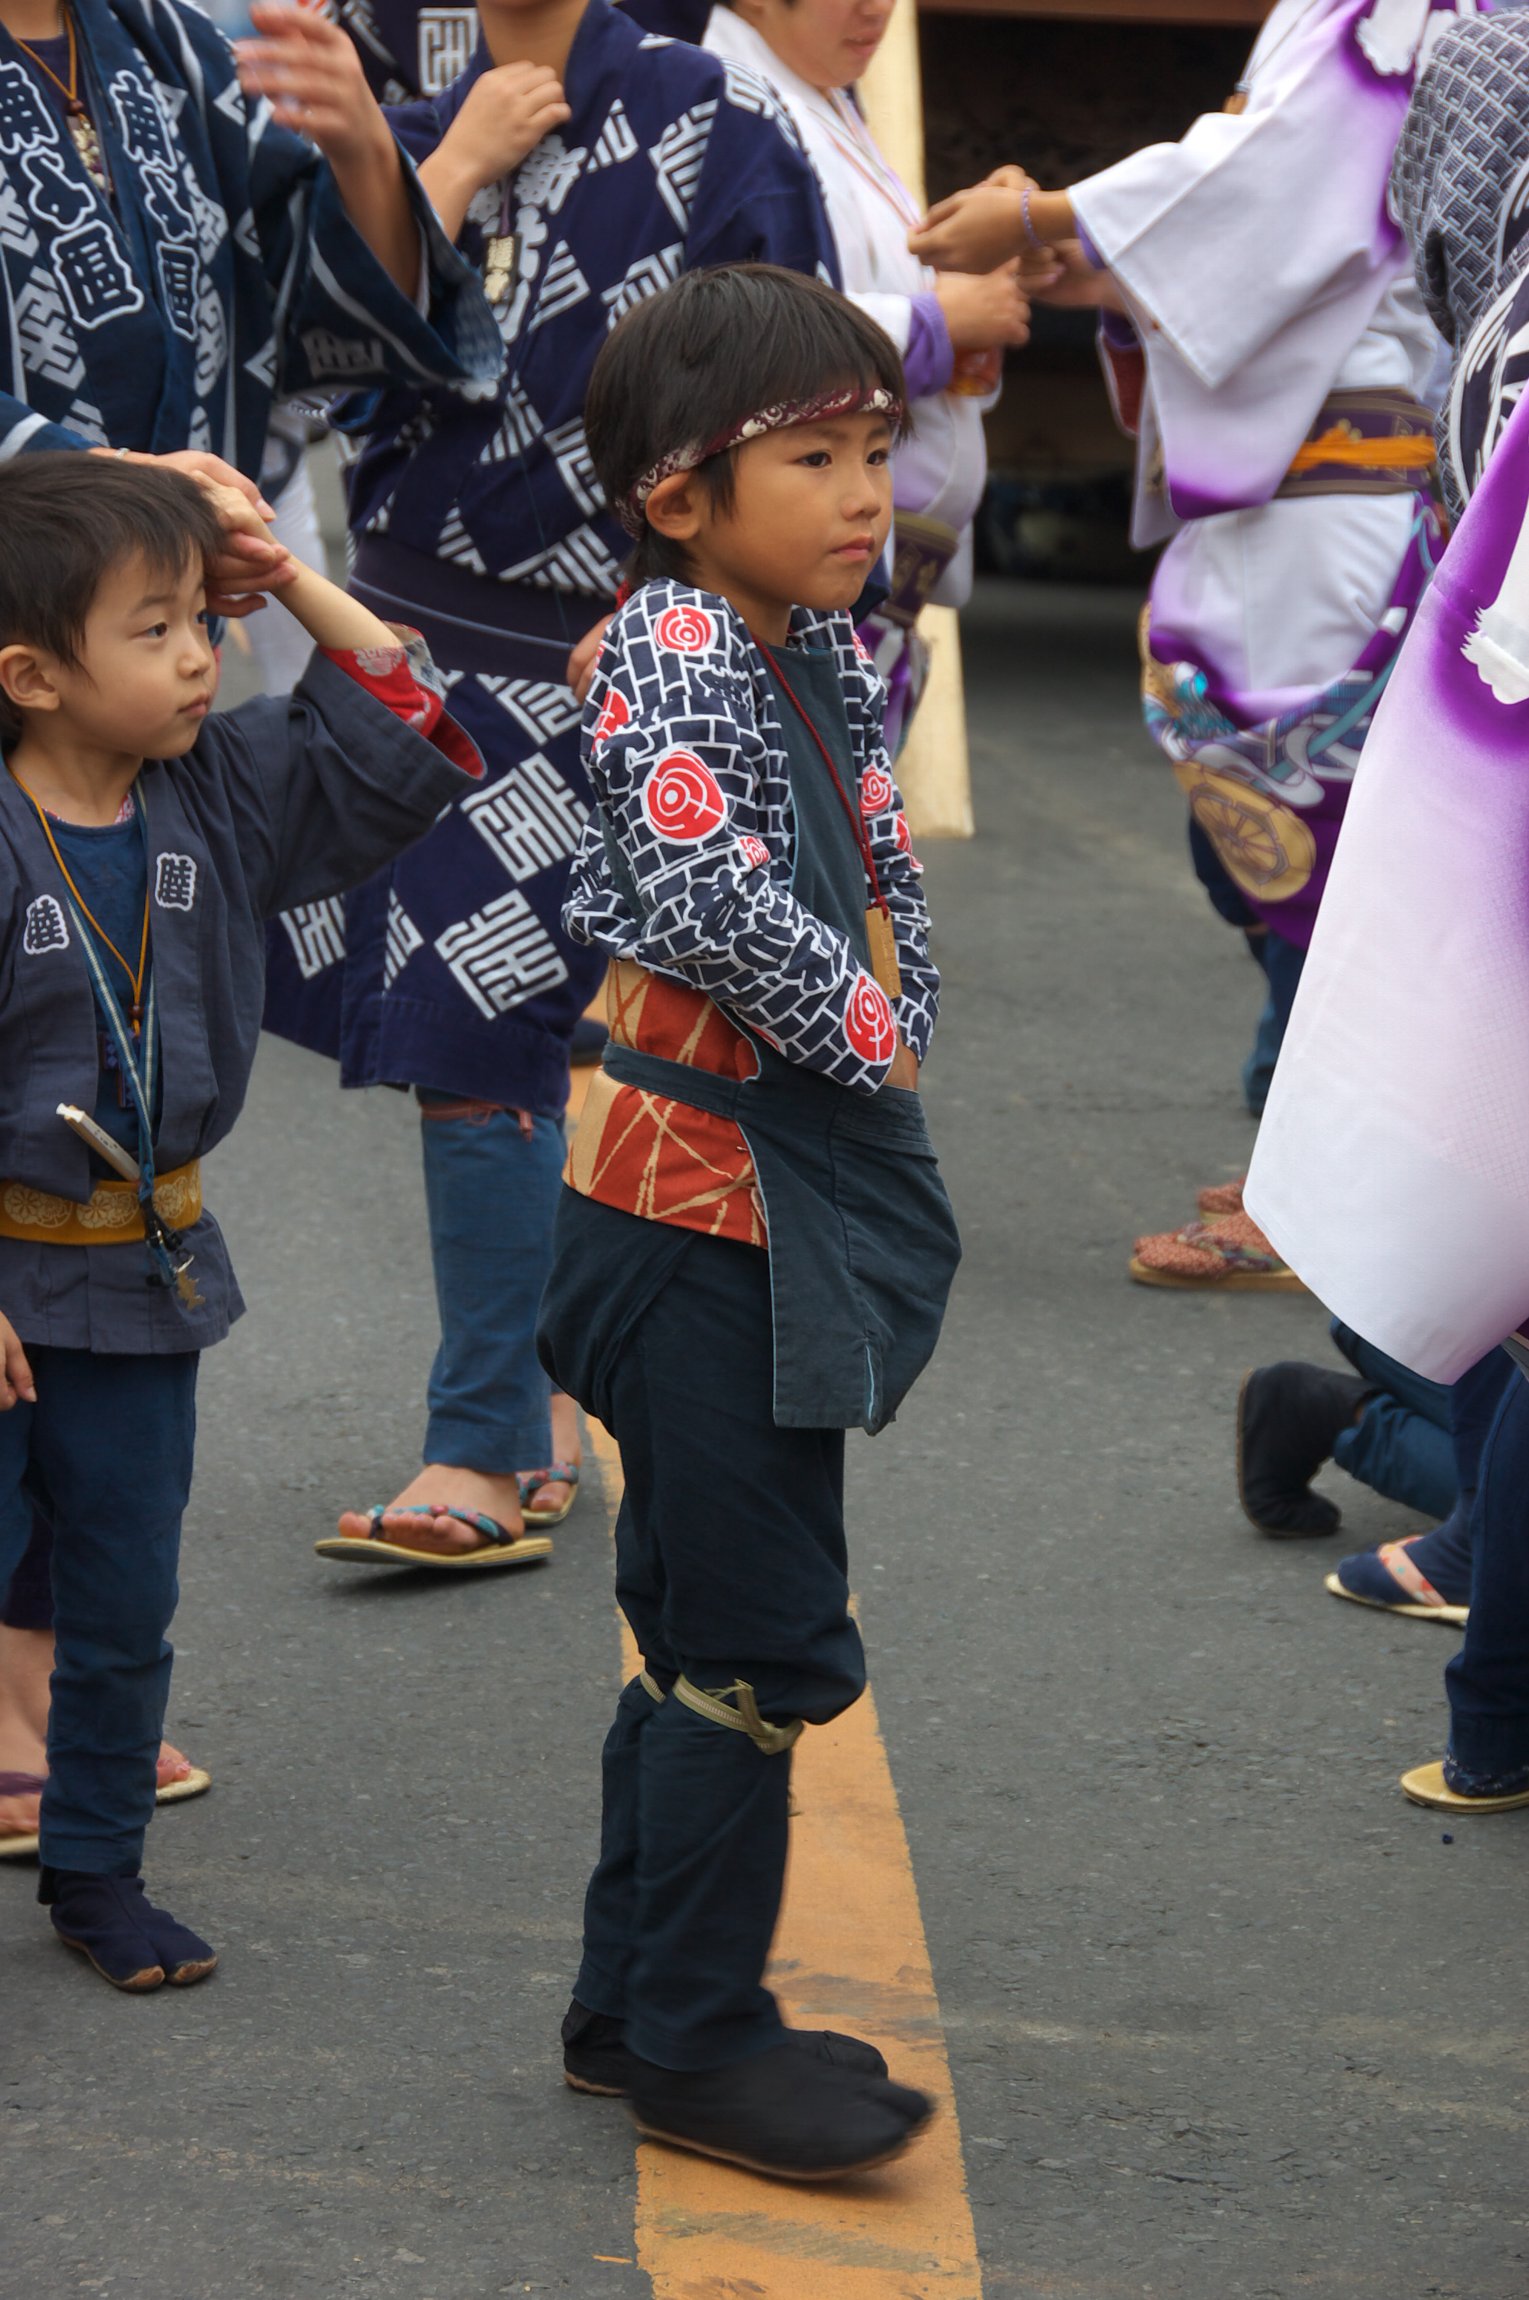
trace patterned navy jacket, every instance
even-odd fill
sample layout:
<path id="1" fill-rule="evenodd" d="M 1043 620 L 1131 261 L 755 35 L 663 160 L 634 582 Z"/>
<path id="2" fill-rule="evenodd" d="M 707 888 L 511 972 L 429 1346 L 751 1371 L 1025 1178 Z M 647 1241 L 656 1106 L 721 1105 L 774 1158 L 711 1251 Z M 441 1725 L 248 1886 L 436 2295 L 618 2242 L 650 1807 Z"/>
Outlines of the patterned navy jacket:
<path id="1" fill-rule="evenodd" d="M 457 242 L 470 263 L 481 268 L 488 237 L 513 233 L 518 254 L 514 287 L 496 312 L 509 363 L 496 400 L 472 406 L 446 392 L 413 388 L 366 396 L 341 419 L 367 441 L 351 477 L 351 524 L 473 573 L 611 599 L 629 543 L 606 509 L 586 451 L 581 416 L 592 366 L 606 332 L 632 304 L 696 267 L 758 259 L 838 282 L 837 257 L 816 179 L 785 110 L 760 78 L 693 47 L 647 35 L 605 0 L 589 0 L 563 75 L 572 120 L 541 140 L 513 176 L 477 194 Z M 491 59 L 481 45 L 468 71 L 440 96 L 389 113 L 403 148 L 417 161 L 432 153 Z"/>
<path id="2" fill-rule="evenodd" d="M 583 720 L 583 760 L 645 915 L 639 923 L 613 880 L 598 816 L 587 827 L 573 864 L 563 923 L 573 939 L 696 987 L 794 1061 L 856 1091 L 874 1092 L 887 1078 L 895 1047 L 875 1024 L 886 1003 L 844 935 L 805 910 L 792 894 L 793 820 L 786 749 L 770 682 L 741 616 L 721 597 L 667 580 L 643 585 L 609 626 Z M 859 800 L 878 876 L 894 922 L 903 990 L 894 1010 L 897 1029 L 922 1062 L 937 1014 L 939 978 L 928 948 L 929 919 L 905 817 L 881 738 L 884 689 L 847 615 L 795 611 L 789 644 L 830 648 L 839 667 L 858 776 Z"/>

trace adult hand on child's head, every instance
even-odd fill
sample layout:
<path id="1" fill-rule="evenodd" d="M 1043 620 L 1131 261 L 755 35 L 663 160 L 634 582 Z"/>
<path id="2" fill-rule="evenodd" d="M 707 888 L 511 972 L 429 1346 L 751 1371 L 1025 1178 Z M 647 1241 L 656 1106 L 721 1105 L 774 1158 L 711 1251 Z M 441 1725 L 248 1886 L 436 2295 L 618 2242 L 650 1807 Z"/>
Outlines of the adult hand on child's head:
<path id="1" fill-rule="evenodd" d="M 258 37 L 234 42 L 241 89 L 248 96 L 266 96 L 279 123 L 311 138 L 332 162 L 340 163 L 367 155 L 392 134 L 366 81 L 353 42 L 339 26 L 311 7 L 279 5 L 276 0 L 255 0 L 249 14 Z"/>
<path id="2" fill-rule="evenodd" d="M 0 1412 L 8 1411 L 20 1402 L 35 1403 L 36 1391 L 33 1376 L 20 1339 L 6 1318 L 0 1313 Z"/>
<path id="3" fill-rule="evenodd" d="M 909 234 L 909 248 L 921 260 L 941 270 L 984 273 L 1014 259 L 1025 242 L 1022 202 L 1026 179 L 1016 169 L 1017 183 L 986 182 L 956 193 L 932 207 L 923 222 Z"/>
<path id="4" fill-rule="evenodd" d="M 452 168 L 474 192 L 514 170 L 543 137 L 572 117 L 560 80 L 549 67 L 518 61 L 490 69 L 474 82 L 435 154 L 436 169 Z"/>
<path id="5" fill-rule="evenodd" d="M 270 535 L 266 524 L 275 514 L 257 486 L 224 459 L 207 451 L 186 450 L 157 455 L 105 448 L 90 452 L 181 471 L 198 483 L 240 498 L 251 514 L 247 522 L 236 527 L 226 522 L 227 550 L 207 571 L 209 611 L 224 618 L 242 619 L 266 605 L 261 590 L 290 581 L 296 567 L 289 554 Z"/>
<path id="6" fill-rule="evenodd" d="M 1023 346 L 1029 339 L 1030 303 L 1020 285 L 1018 263 L 1011 263 L 989 273 L 940 272 L 934 289 L 955 351 L 986 350 L 999 345 Z"/>
<path id="7" fill-rule="evenodd" d="M 200 473 L 197 478 L 222 527 L 225 549 L 207 563 L 206 576 L 208 612 L 230 619 L 241 619 L 265 607 L 264 593 L 292 581 L 299 570 L 289 551 L 274 539 L 258 504 L 244 490 Z"/>

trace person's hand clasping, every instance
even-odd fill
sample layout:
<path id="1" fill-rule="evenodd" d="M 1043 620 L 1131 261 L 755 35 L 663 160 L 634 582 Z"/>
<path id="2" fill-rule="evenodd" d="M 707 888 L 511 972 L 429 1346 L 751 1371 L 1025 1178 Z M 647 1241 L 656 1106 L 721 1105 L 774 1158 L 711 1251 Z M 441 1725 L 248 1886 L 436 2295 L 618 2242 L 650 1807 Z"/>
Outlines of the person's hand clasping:
<path id="1" fill-rule="evenodd" d="M 19 1402 L 36 1403 L 36 1391 L 34 1379 L 19 1336 L 4 1315 L 0 1313 L 0 1412 L 10 1411 Z"/>
<path id="2" fill-rule="evenodd" d="M 437 171 L 453 170 L 468 189 L 468 196 L 516 169 L 543 136 L 572 117 L 560 80 L 550 68 L 519 61 L 493 68 L 476 80 L 433 156 Z"/>
<path id="3" fill-rule="evenodd" d="M 1122 312 L 1127 307 L 1110 273 L 1091 264 L 1084 254 L 1081 240 L 1072 239 L 1059 242 L 1055 247 L 1056 267 L 1049 284 L 1030 289 L 1033 300 L 1058 309 L 1106 309 Z"/>
<path id="4" fill-rule="evenodd" d="M 260 587 L 286 581 L 291 557 L 269 537 L 265 523 L 275 515 L 256 485 L 221 457 L 206 451 L 184 450 L 159 455 L 97 447 L 91 453 L 180 471 L 195 480 L 238 492 L 257 514 L 247 532 L 229 533 L 229 551 L 208 569 L 208 610 L 225 619 L 241 619 L 265 606 Z"/>
<path id="5" fill-rule="evenodd" d="M 293 579 L 299 569 L 290 552 L 272 537 L 257 496 L 254 502 L 242 490 L 199 473 L 196 478 L 219 520 L 227 547 L 216 559 L 208 562 L 206 573 L 208 611 L 226 617 L 241 618 L 265 606 L 264 591 L 278 589 Z M 262 562 L 258 570 L 240 547 L 250 540 L 262 545 Z"/>
<path id="6" fill-rule="evenodd" d="M 939 272 L 934 289 L 955 351 L 987 350 L 997 345 L 1022 346 L 1030 339 L 1030 304 L 1020 285 L 1017 264 L 1011 263 L 989 273 Z"/>
<path id="7" fill-rule="evenodd" d="M 985 273 L 1013 260 L 1025 243 L 1022 203 L 1025 180 L 1019 170 L 1004 170 L 1000 174 L 1020 178 L 1019 182 L 991 181 L 960 191 L 937 203 L 909 235 L 908 246 L 919 259 L 941 271 Z"/>
<path id="8" fill-rule="evenodd" d="M 248 96 L 266 96 L 278 123 L 311 138 L 333 164 L 361 159 L 392 143 L 391 132 L 366 81 L 354 43 L 340 27 L 309 7 L 278 5 L 275 0 L 255 0 L 249 14 L 258 37 L 234 42 L 241 89 Z"/>

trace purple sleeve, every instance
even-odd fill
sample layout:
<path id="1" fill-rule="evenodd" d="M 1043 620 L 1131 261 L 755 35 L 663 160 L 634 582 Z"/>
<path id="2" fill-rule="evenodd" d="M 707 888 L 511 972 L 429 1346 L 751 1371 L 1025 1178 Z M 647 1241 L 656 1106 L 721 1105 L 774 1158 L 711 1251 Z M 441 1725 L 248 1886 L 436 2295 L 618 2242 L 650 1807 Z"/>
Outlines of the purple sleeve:
<path id="1" fill-rule="evenodd" d="M 1075 218 L 1076 234 L 1083 255 L 1088 264 L 1095 270 L 1105 270 L 1107 267 L 1096 246 L 1081 221 Z"/>
<path id="2" fill-rule="evenodd" d="M 1104 344 L 1111 349 L 1122 352 L 1140 348 L 1140 337 L 1132 321 L 1124 314 L 1105 307 L 1099 312 L 1099 333 Z"/>
<path id="3" fill-rule="evenodd" d="M 953 376 L 954 350 L 938 296 L 931 291 L 910 298 L 910 330 L 903 363 L 910 400 L 933 395 L 947 390 Z"/>

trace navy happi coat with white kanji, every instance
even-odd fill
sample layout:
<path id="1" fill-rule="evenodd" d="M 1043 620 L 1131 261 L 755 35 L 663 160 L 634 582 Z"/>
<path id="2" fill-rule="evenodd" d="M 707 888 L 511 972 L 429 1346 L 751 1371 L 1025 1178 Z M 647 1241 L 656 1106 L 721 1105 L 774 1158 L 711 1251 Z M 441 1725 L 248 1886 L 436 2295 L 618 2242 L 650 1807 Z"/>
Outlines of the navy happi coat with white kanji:
<path id="1" fill-rule="evenodd" d="M 15 42 L 0 27 L 0 453 L 106 444 L 151 453 L 203 448 L 257 475 L 273 396 L 398 375 L 443 386 L 494 376 L 500 347 L 475 281 L 444 237 L 409 170 L 409 190 L 428 253 L 428 304 L 424 314 L 394 286 L 346 217 L 330 169 L 307 141 L 274 124 L 267 103 L 246 104 L 227 41 L 198 9 L 179 0 L 69 0 L 78 43 L 81 93 L 100 142 L 109 183 L 104 190 L 85 169 L 60 113 Z"/>
<path id="2" fill-rule="evenodd" d="M 358 590 L 380 613 L 419 625 L 451 687 L 451 710 L 485 755 L 488 781 L 380 879 L 339 905 L 288 918 L 272 937 L 268 1027 L 340 1060 L 346 1085 L 395 1082 L 557 1115 L 567 1098 L 567 1038 L 604 970 L 601 955 L 569 942 L 560 920 L 570 861 L 589 813 L 589 789 L 578 755 L 578 709 L 562 678 L 569 647 L 611 606 L 629 541 L 607 507 L 588 457 L 581 416 L 593 362 L 610 329 L 629 307 L 697 266 L 759 260 L 837 281 L 836 257 L 818 185 L 787 114 L 761 78 L 694 47 L 648 35 L 606 0 L 590 0 L 563 73 L 572 119 L 472 202 L 458 245 L 480 267 L 492 236 L 514 237 L 515 277 L 497 312 L 507 363 L 495 402 L 471 407 L 438 392 L 392 388 L 367 397 L 341 418 L 366 441 L 349 480 Z M 420 160 L 438 144 L 491 59 L 481 47 L 468 72 L 443 94 L 389 115 L 406 151 Z"/>

